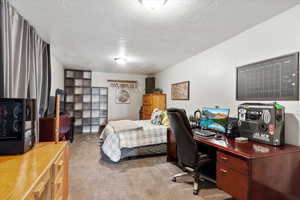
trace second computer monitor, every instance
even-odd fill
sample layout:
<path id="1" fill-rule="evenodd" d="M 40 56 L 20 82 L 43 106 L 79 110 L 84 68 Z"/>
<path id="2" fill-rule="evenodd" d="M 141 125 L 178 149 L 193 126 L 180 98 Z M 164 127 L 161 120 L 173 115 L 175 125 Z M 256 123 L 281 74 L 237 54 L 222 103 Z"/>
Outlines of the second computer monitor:
<path id="1" fill-rule="evenodd" d="M 202 116 L 200 122 L 200 126 L 205 129 L 210 129 L 215 130 L 221 132 L 226 132 L 228 121 L 230 109 L 220 108 L 215 108 L 203 107 L 202 110 Z"/>

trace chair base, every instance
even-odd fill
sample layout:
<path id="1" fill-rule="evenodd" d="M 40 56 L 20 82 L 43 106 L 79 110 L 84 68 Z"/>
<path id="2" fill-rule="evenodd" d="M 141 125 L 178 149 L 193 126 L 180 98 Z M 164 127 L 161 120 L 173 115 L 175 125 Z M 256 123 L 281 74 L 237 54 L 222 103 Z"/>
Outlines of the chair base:
<path id="1" fill-rule="evenodd" d="M 193 193 L 194 195 L 198 195 L 199 191 L 199 181 L 204 182 L 206 180 L 213 183 L 216 183 L 216 181 L 204 175 L 200 174 L 195 174 L 193 169 L 192 171 L 191 168 L 185 168 L 186 172 L 179 173 L 173 176 L 172 178 L 172 182 L 177 182 L 177 178 L 183 177 L 186 176 L 192 176 L 194 178 Z"/>
<path id="2" fill-rule="evenodd" d="M 175 175 L 172 177 L 172 181 L 175 182 L 177 181 L 177 178 L 190 175 L 188 172 L 181 172 L 183 173 L 179 173 Z"/>
<path id="3" fill-rule="evenodd" d="M 199 181 L 194 181 L 193 189 L 193 193 L 194 195 L 198 195 L 199 189 Z"/>

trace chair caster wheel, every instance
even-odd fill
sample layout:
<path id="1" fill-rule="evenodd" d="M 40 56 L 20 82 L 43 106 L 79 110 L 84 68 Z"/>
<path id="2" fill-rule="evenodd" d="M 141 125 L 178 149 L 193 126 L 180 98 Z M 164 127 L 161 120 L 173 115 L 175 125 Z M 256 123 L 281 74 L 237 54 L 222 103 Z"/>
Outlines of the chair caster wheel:
<path id="1" fill-rule="evenodd" d="M 172 180 L 172 182 L 176 182 L 176 177 L 173 177 Z"/>
<path id="2" fill-rule="evenodd" d="M 198 191 L 195 191 L 194 189 L 193 193 L 194 195 L 198 195 Z"/>

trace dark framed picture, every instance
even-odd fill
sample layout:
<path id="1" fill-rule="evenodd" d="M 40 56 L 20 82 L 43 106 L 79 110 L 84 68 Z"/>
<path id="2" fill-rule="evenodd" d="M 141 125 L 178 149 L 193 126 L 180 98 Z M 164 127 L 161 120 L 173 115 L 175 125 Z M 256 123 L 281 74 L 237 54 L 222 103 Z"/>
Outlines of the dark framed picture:
<path id="1" fill-rule="evenodd" d="M 186 81 L 177 83 L 171 85 L 171 96 L 172 100 L 189 100 L 190 94 L 190 83 L 189 81 Z"/>

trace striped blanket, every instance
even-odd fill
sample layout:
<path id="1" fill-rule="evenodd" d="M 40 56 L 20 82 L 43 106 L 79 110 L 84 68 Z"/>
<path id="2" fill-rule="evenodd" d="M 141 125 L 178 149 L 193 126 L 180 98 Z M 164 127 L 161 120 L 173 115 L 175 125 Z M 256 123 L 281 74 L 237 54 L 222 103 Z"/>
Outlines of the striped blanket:
<path id="1" fill-rule="evenodd" d="M 141 124 L 136 122 L 137 121 L 127 120 L 120 120 L 118 121 L 110 121 L 109 124 L 114 130 L 115 132 L 130 131 L 138 129 L 142 129 L 144 127 Z"/>
<path id="2" fill-rule="evenodd" d="M 143 127 L 142 129 L 133 130 L 129 131 L 115 132 L 113 128 L 108 124 L 103 131 L 99 139 L 103 141 L 102 150 L 113 162 L 118 162 L 121 158 L 121 148 L 129 148 L 140 147 L 150 145 L 161 144 L 166 143 L 167 135 L 167 127 L 159 125 L 154 125 L 148 120 L 143 120 L 139 121 L 134 121 L 139 125 Z"/>

